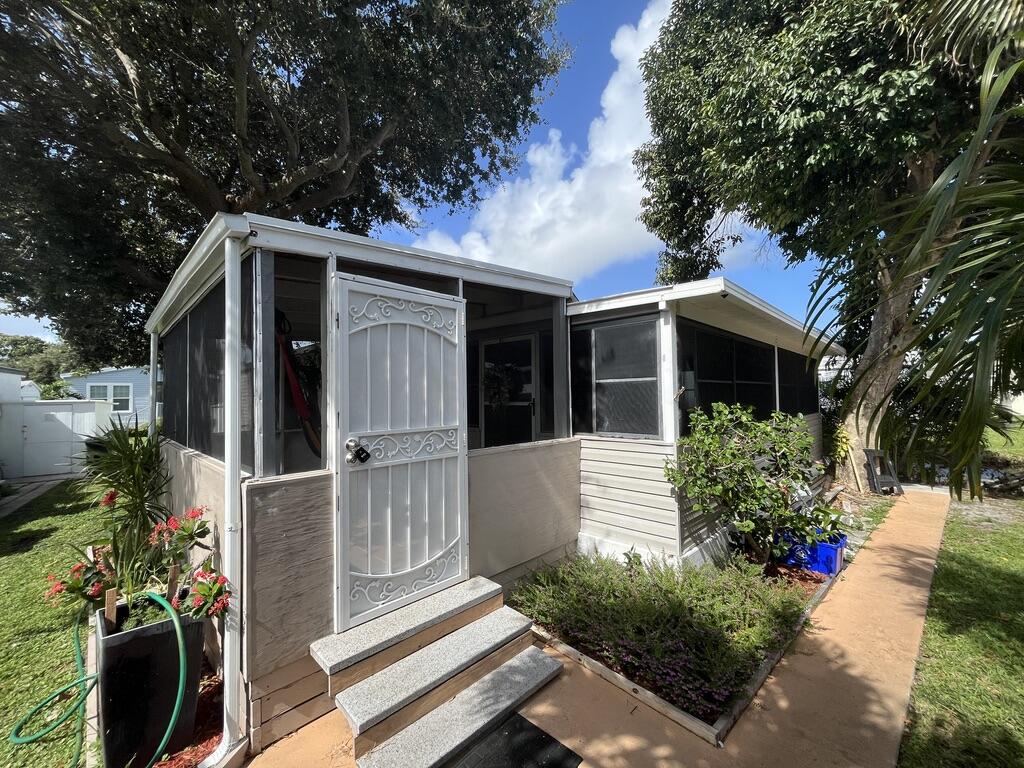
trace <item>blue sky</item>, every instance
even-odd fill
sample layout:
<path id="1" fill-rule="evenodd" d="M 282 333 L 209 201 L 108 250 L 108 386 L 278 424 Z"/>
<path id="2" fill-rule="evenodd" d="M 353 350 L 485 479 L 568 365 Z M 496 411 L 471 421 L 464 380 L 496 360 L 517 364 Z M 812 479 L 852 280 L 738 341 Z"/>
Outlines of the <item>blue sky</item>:
<path id="1" fill-rule="evenodd" d="M 543 122 L 534 128 L 521 149 L 524 161 L 516 173 L 485 193 L 485 199 L 477 209 L 452 212 L 445 208 L 421 212 L 416 231 L 387 228 L 374 233 L 382 238 L 575 279 L 577 296 L 586 298 L 651 287 L 660 244 L 637 220 L 642 189 L 631 164 L 632 153 L 649 135 L 637 60 L 656 37 L 670 0 L 570 0 L 559 11 L 558 31 L 572 49 L 572 59 L 555 82 L 540 109 Z M 814 268 L 810 263 L 787 269 L 781 255 L 761 234 L 744 229 L 746 239 L 727 254 L 722 274 L 801 320 L 804 315 Z M 52 336 L 44 320 L 0 315 L 0 332 Z"/>

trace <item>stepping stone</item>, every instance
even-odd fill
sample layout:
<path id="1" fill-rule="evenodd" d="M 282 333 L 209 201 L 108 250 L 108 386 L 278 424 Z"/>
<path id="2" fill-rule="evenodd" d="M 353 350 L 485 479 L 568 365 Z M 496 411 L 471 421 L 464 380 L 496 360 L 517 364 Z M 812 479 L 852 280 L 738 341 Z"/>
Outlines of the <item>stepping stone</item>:
<path id="1" fill-rule="evenodd" d="M 332 675 L 432 626 L 448 619 L 502 593 L 501 586 L 482 577 L 474 577 L 341 633 L 330 635 L 315 641 L 310 646 L 310 654 L 328 675 Z"/>
<path id="2" fill-rule="evenodd" d="M 434 768 L 455 755 L 480 734 L 495 726 L 532 695 L 561 672 L 562 664 L 535 646 L 531 646 L 448 701 L 357 760 L 358 768 Z"/>
<path id="3" fill-rule="evenodd" d="M 531 620 L 509 607 L 504 607 L 447 635 L 360 682 L 338 693 L 335 699 L 336 705 L 345 715 L 355 736 L 360 734 L 505 645 L 528 632 L 532 624 Z"/>

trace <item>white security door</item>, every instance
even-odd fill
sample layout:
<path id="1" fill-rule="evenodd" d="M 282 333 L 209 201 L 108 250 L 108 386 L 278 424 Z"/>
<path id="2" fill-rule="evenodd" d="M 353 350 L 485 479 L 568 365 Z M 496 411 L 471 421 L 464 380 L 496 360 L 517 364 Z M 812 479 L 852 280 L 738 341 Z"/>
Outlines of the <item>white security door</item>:
<path id="1" fill-rule="evenodd" d="M 344 630 L 465 579 L 468 571 L 468 497 L 465 424 L 464 300 L 374 280 L 338 276 L 335 292 L 339 337 L 337 364 L 339 434 L 336 452 L 339 475 L 338 548 L 337 631 Z"/>

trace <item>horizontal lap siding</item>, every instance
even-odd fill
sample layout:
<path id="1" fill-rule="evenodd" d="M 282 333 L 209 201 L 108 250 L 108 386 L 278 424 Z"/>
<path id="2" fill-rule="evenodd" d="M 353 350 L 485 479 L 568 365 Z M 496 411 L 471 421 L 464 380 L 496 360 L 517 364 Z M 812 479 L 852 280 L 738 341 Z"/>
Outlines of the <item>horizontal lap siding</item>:
<path id="1" fill-rule="evenodd" d="M 808 425 L 808 428 L 814 440 L 814 444 L 812 448 L 814 459 L 821 460 L 823 456 L 823 426 L 820 412 L 803 416 Z"/>
<path id="2" fill-rule="evenodd" d="M 665 460 L 674 455 L 673 445 L 649 441 L 587 438 L 581 438 L 580 498 L 581 534 L 645 551 L 676 553 L 678 548 L 678 511 L 672 487 L 664 476 Z"/>

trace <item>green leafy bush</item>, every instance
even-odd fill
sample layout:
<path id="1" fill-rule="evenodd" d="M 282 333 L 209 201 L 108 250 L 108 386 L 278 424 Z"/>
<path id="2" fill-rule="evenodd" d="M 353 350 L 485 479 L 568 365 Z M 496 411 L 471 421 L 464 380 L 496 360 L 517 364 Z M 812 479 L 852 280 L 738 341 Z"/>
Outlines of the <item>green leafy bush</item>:
<path id="1" fill-rule="evenodd" d="M 814 534 L 814 519 L 809 512 L 793 508 L 794 496 L 807 491 L 808 483 L 821 473 L 812 455 L 813 439 L 803 418 L 775 411 L 768 420 L 755 420 L 751 408 L 714 403 L 710 416 L 699 409 L 690 414 L 690 435 L 680 440 L 679 458 L 666 464 L 666 477 L 692 505 L 694 511 L 714 514 L 738 534 L 745 550 L 757 562 L 768 563 L 773 554 L 781 554 L 777 533 L 786 530 L 801 536 Z"/>
<path id="2" fill-rule="evenodd" d="M 659 559 L 644 563 L 636 553 L 622 561 L 597 554 L 574 557 L 557 566 L 542 569 L 518 586 L 508 599 L 511 605 L 563 640 L 697 717 L 712 723 L 743 688 L 766 655 L 786 645 L 803 609 L 802 592 L 780 580 L 767 578 L 759 567 L 738 559 L 725 567 L 679 565 Z"/>

